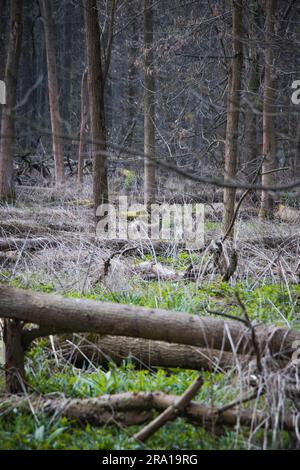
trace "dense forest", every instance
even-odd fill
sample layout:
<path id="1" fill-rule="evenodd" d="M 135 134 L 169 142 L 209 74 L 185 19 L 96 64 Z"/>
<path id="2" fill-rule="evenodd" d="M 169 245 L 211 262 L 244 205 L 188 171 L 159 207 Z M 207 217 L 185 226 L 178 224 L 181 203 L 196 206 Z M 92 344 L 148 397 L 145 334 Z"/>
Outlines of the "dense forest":
<path id="1" fill-rule="evenodd" d="M 168 451 L 294 449 L 300 448 L 300 231 L 300 4 L 295 0 L 0 0 L 0 450 L 159 450 Z"/>

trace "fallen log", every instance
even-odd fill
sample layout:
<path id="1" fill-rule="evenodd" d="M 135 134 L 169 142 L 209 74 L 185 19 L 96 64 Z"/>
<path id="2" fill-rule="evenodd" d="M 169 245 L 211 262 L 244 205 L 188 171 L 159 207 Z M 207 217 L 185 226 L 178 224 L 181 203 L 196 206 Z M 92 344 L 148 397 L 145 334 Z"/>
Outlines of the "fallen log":
<path id="1" fill-rule="evenodd" d="M 58 337 L 55 343 L 55 348 L 61 351 L 63 357 L 72 362 L 75 366 L 80 367 L 85 363 L 89 362 L 96 366 L 107 366 L 109 362 L 113 362 L 119 366 L 126 360 L 130 359 L 132 363 L 140 368 L 153 368 L 157 367 L 212 371 L 217 370 L 221 372 L 232 369 L 238 365 L 243 365 L 249 362 L 254 357 L 250 355 L 239 355 L 235 357 L 231 352 L 200 348 L 193 346 L 167 343 L 160 341 L 154 341 L 136 338 L 93 335 L 86 335 L 78 338 L 70 336 L 64 338 Z"/>
<path id="2" fill-rule="evenodd" d="M 57 245 L 57 241 L 53 238 L 45 238 L 40 237 L 36 238 L 14 238 L 0 239 L 0 251 L 10 251 L 22 249 L 27 250 L 36 250 L 51 246 L 52 247 Z"/>
<path id="3" fill-rule="evenodd" d="M 39 237 L 41 237 L 53 234 L 59 234 L 79 233 L 87 232 L 91 228 L 88 224 L 76 223 L 72 224 L 67 222 L 57 223 L 50 222 L 46 223 L 39 223 L 35 221 L 29 220 L 11 219 L 5 221 L 1 219 L 1 227 L 2 233 L 10 235 L 8 236 L 17 235 L 25 237 L 27 233 L 28 234 L 34 234 Z"/>
<path id="4" fill-rule="evenodd" d="M 254 245 L 261 246 L 267 249 L 280 249 L 289 246 L 297 245 L 300 240 L 299 234 L 295 234 L 288 236 L 265 236 L 260 238 L 256 238 L 244 240 L 238 240 L 237 243 L 238 246 L 249 245 Z"/>
<path id="5" fill-rule="evenodd" d="M 162 412 L 174 404 L 179 397 L 161 392 L 127 392 L 113 395 L 105 395 L 100 397 L 81 399 L 36 397 L 6 396 L 0 398 L 0 414 L 7 414 L 15 408 L 25 409 L 32 408 L 37 412 L 42 412 L 50 415 L 63 416 L 78 423 L 83 426 L 87 424 L 94 426 L 99 426 L 115 424 L 132 425 L 147 423 L 153 418 L 153 411 Z M 212 429 L 224 426 L 233 427 L 237 425 L 254 428 L 260 425 L 268 426 L 271 430 L 275 424 L 279 429 L 294 432 L 297 425 L 298 414 L 286 414 L 277 421 L 277 417 L 273 420 L 272 413 L 268 414 L 250 409 L 233 408 L 218 412 L 217 409 L 193 401 L 183 410 L 178 415 L 185 418 L 194 425 L 198 425 Z"/>
<path id="6" fill-rule="evenodd" d="M 143 307 L 82 299 L 65 298 L 59 295 L 36 293 L 31 291 L 0 285 L 0 317 L 17 319 L 29 323 L 40 325 L 40 329 L 33 331 L 35 337 L 66 333 L 87 332 L 98 333 L 104 335 L 125 336 L 183 344 L 205 348 L 217 349 L 231 352 L 233 347 L 236 353 L 253 353 L 253 347 L 250 329 L 238 321 L 216 318 L 208 316 L 201 316 L 159 309 L 151 309 Z M 261 324 L 255 327 L 257 337 L 262 351 L 267 347 L 272 354 L 282 353 L 289 357 L 295 351 L 294 342 L 300 339 L 300 332 Z"/>

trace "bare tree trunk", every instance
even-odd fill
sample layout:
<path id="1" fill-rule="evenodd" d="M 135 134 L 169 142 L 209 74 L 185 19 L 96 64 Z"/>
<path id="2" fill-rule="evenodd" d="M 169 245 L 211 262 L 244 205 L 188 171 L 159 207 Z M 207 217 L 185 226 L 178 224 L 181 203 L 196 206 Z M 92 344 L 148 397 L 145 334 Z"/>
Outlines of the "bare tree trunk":
<path id="1" fill-rule="evenodd" d="M 16 104 L 16 100 L 18 73 L 22 34 L 22 12 L 23 4 L 22 0 L 11 0 L 10 27 L 10 33 L 7 58 L 5 73 L 6 95 L 6 104 L 3 109 L 1 127 L 0 156 L 0 199 L 10 199 L 14 197 L 13 164 L 13 152 L 15 125 L 15 120 L 13 110 Z"/>
<path id="2" fill-rule="evenodd" d="M 232 28 L 233 44 L 233 56 L 230 73 L 228 93 L 227 114 L 226 139 L 225 144 L 225 179 L 229 180 L 235 177 L 237 168 L 237 148 L 238 138 L 239 116 L 241 80 L 242 66 L 242 41 L 243 19 L 243 0 L 232 0 L 232 12 L 233 24 Z M 234 213 L 236 188 L 224 188 L 224 205 L 223 228 L 224 233 L 226 233 L 232 221 Z M 232 239 L 234 235 L 234 225 L 228 235 Z"/>
<path id="3" fill-rule="evenodd" d="M 5 67 L 5 40 L 6 26 L 5 17 L 7 5 L 7 0 L 0 0 L 0 20 L 1 24 L 0 35 L 0 79 L 2 80 L 4 79 Z"/>
<path id="4" fill-rule="evenodd" d="M 155 120 L 155 86 L 154 69 L 153 65 L 154 59 L 153 41 L 154 33 L 154 17 L 152 5 L 152 0 L 144 0 L 144 56 L 145 60 L 144 65 L 145 70 L 144 73 L 144 156 L 145 161 L 144 176 L 144 201 L 147 206 L 155 201 L 156 184 L 155 151 L 155 128 L 154 124 Z"/>
<path id="5" fill-rule="evenodd" d="M 96 0 L 85 0 L 84 5 L 86 40 L 86 51 L 88 74 L 88 85 L 91 132 L 93 143 L 92 147 L 93 157 L 93 185 L 94 205 L 95 211 L 102 204 L 108 201 L 107 163 L 106 154 L 106 132 L 105 119 L 104 96 L 104 89 L 103 70 L 102 66 L 100 33 L 97 4 Z"/>
<path id="6" fill-rule="evenodd" d="M 257 94 L 259 89 L 258 62 L 258 53 L 256 45 L 255 30 L 255 24 L 257 23 L 258 7 L 257 1 L 252 7 L 249 20 L 249 63 L 247 72 L 248 78 L 248 87 L 246 96 L 247 100 L 247 106 L 245 116 L 245 140 L 244 151 L 241 155 L 241 163 L 248 165 L 251 161 L 252 165 L 258 156 L 257 153 L 258 149 L 257 140 L 257 115 L 255 111 L 256 106 Z"/>
<path id="7" fill-rule="evenodd" d="M 295 139 L 294 150 L 292 153 L 293 158 L 292 162 L 293 174 L 296 178 L 300 177 L 300 118 L 298 118 L 298 122 L 296 128 Z"/>
<path id="8" fill-rule="evenodd" d="M 126 9 L 126 20 L 130 22 L 129 26 L 130 44 L 128 48 L 127 69 L 128 76 L 127 81 L 127 99 L 126 106 L 127 104 L 126 135 L 125 139 L 126 145 L 130 150 L 132 146 L 134 134 L 134 129 L 140 112 L 140 108 L 137 102 L 139 99 L 137 88 L 137 71 L 135 63 L 137 52 L 137 45 L 139 42 L 139 32 L 137 19 L 132 2 L 129 0 L 125 3 Z"/>
<path id="9" fill-rule="evenodd" d="M 16 320 L 6 319 L 4 323 L 5 360 L 6 384 L 6 391 L 9 393 L 18 393 L 24 391 L 22 386 L 25 378 L 24 357 L 24 351 L 22 343 L 22 322 Z"/>
<path id="10" fill-rule="evenodd" d="M 47 62 L 48 82 L 48 88 L 50 112 L 51 119 L 52 137 L 53 152 L 55 165 L 55 171 L 56 183 L 59 185 L 63 183 L 65 179 L 64 170 L 64 161 L 62 139 L 62 127 L 60 121 L 58 94 L 58 85 L 56 61 L 55 48 L 54 25 L 53 19 L 52 2 L 48 0 L 40 0 L 41 11 L 43 19 L 45 36 Z"/>
<path id="11" fill-rule="evenodd" d="M 276 145 L 274 128 L 275 116 L 275 88 L 276 72 L 274 68 L 274 52 L 272 48 L 272 44 L 275 28 L 277 5 L 277 0 L 266 0 L 266 36 L 267 48 L 265 56 L 264 94 L 263 111 L 263 154 L 265 159 L 262 169 L 262 185 L 267 186 L 274 186 L 275 180 L 275 175 L 272 171 L 276 165 Z M 260 217 L 272 219 L 274 215 L 274 203 L 273 196 L 267 191 L 262 191 L 261 200 Z"/>
<path id="12" fill-rule="evenodd" d="M 4 80 L 5 70 L 6 40 L 6 28 L 7 30 L 6 24 L 7 22 L 5 17 L 6 13 L 7 5 L 7 0 L 0 0 L 0 55 L 0 80 Z M 2 110 L 2 106 L 0 103 L 0 133 L 1 131 L 1 126 Z"/>
<path id="13" fill-rule="evenodd" d="M 86 146 L 85 140 L 86 128 L 88 120 L 88 101 L 87 78 L 87 69 L 85 69 L 82 76 L 81 87 L 81 115 L 80 132 L 80 136 L 78 156 L 78 161 L 77 180 L 78 184 L 82 184 L 83 180 L 83 171 L 84 157 Z"/>

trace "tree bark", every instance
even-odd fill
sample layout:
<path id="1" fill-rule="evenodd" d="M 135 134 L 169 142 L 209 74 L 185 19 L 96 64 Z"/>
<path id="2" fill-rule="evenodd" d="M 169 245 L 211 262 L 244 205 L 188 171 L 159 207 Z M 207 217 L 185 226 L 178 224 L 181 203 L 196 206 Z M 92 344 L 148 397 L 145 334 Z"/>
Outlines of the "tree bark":
<path id="1" fill-rule="evenodd" d="M 153 341 L 137 338 L 92 335 L 87 335 L 79 339 L 76 337 L 68 336 L 65 338 L 58 337 L 56 345 L 66 359 L 69 360 L 78 367 L 82 367 L 85 362 L 90 362 L 96 366 L 107 366 L 109 362 L 113 361 L 116 365 L 122 365 L 123 361 L 130 359 L 135 366 L 145 368 L 154 368 L 156 367 L 211 371 L 216 370 L 220 372 L 234 368 L 238 363 L 243 365 L 254 357 L 245 355 L 235 357 L 232 353 L 223 351 L 200 348 L 193 346 L 174 344 L 158 341 Z M 30 339 L 30 334 L 26 337 Z M 66 342 L 67 338 L 71 342 Z"/>
<path id="2" fill-rule="evenodd" d="M 102 50 L 100 38 L 100 33 L 97 4 L 96 0 L 86 0 L 84 3 L 85 29 L 86 33 L 86 51 L 88 74 L 88 86 L 90 118 L 91 126 L 93 162 L 93 191 L 95 215 L 98 207 L 102 204 L 108 202 L 107 160 L 105 154 L 106 150 L 106 132 L 105 119 L 104 96 L 104 86 L 102 60 Z"/>
<path id="3" fill-rule="evenodd" d="M 11 0 L 10 27 L 10 32 L 6 66 L 5 73 L 6 95 L 6 103 L 2 111 L 1 133 L 0 146 L 0 199 L 8 200 L 14 198 L 13 158 L 13 152 L 15 128 L 14 108 L 16 104 L 16 100 L 19 62 L 21 48 L 22 30 L 22 12 L 23 4 L 22 0 Z"/>
<path id="4" fill-rule="evenodd" d="M 25 379 L 24 356 L 24 351 L 22 341 L 22 323 L 17 320 L 5 319 L 4 324 L 5 361 L 6 383 L 6 389 L 7 393 L 18 393 L 24 391 L 23 383 Z"/>
<path id="5" fill-rule="evenodd" d="M 227 119 L 225 147 L 225 179 L 230 180 L 236 176 L 237 166 L 237 150 L 238 138 L 239 116 L 241 81 L 242 66 L 243 62 L 242 45 L 243 21 L 243 0 L 232 0 L 232 14 L 233 24 L 232 28 L 233 44 L 233 57 L 231 65 L 228 88 Z M 235 188 L 224 188 L 224 205 L 223 228 L 224 235 L 226 233 L 233 219 L 235 203 L 235 196 L 236 192 Z M 234 237 L 234 225 L 228 235 L 229 239 Z"/>
<path id="6" fill-rule="evenodd" d="M 276 165 L 276 146 L 275 131 L 274 127 L 275 123 L 275 89 L 276 71 L 274 65 L 275 58 L 272 43 L 274 41 L 277 7 L 277 0 L 266 0 L 266 37 L 267 47 L 265 55 L 264 93 L 263 104 L 263 155 L 265 159 L 262 169 L 262 185 L 267 186 L 275 186 L 275 173 L 271 171 L 274 170 Z M 260 214 L 261 218 L 273 219 L 274 215 L 274 203 L 273 196 L 267 191 L 262 191 L 261 196 L 261 203 Z"/>
<path id="7" fill-rule="evenodd" d="M 7 28 L 6 26 L 7 22 L 5 16 L 6 16 L 7 4 L 7 0 L 0 0 L 0 80 L 4 80 L 5 72 L 5 67 L 6 45 L 6 32 Z M 0 102 L 0 137 L 1 135 L 1 130 L 2 110 L 2 105 Z"/>
<path id="8" fill-rule="evenodd" d="M 140 110 L 140 106 L 138 103 L 140 99 L 137 87 L 138 78 L 137 69 L 135 65 L 135 61 L 137 57 L 137 53 L 139 41 L 139 29 L 136 15 L 131 0 L 127 0 L 125 4 L 126 19 L 129 23 L 128 27 L 129 39 L 129 44 L 127 43 L 128 54 L 127 55 L 127 75 L 128 73 L 126 92 L 127 93 L 126 108 L 127 113 L 126 134 L 124 138 L 124 144 L 126 143 L 127 148 L 131 149 L 133 142 L 136 124 Z"/>
<path id="9" fill-rule="evenodd" d="M 155 128 L 154 124 L 155 120 L 155 89 L 154 66 L 154 14 L 152 4 L 152 0 L 144 0 L 144 157 L 145 161 L 144 168 L 144 203 L 148 206 L 155 201 L 156 183 L 155 149 Z"/>
<path id="10" fill-rule="evenodd" d="M 88 424 L 93 426 L 114 425 L 118 423 L 129 426 L 149 422 L 153 417 L 152 411 L 162 412 L 174 404 L 179 397 L 161 392 L 126 392 L 113 395 L 105 395 L 95 398 L 71 399 L 32 397 L 28 398 L 18 397 L 11 397 L 3 402 L 0 406 L 0 412 L 7 412 L 7 408 L 23 408 L 27 409 L 30 403 L 36 411 L 51 415 L 59 413 L 67 418 L 78 422 L 84 426 Z M 221 412 L 214 408 L 192 401 L 179 415 L 195 425 L 212 427 L 227 426 L 234 428 L 238 425 L 254 428 L 266 424 L 272 430 L 272 415 L 250 409 L 231 408 Z M 277 425 L 283 430 L 294 432 L 298 418 L 291 413 L 283 416 Z"/>
<path id="11" fill-rule="evenodd" d="M 51 120 L 53 153 L 55 165 L 55 171 L 56 183 L 60 185 L 65 182 L 64 167 L 64 160 L 62 140 L 62 127 L 60 122 L 59 103 L 58 96 L 59 96 L 57 72 L 55 46 L 54 26 L 52 4 L 49 0 L 40 0 L 41 11 L 43 19 L 45 39 L 47 63 L 48 83 L 48 89 L 50 112 Z"/>
<path id="12" fill-rule="evenodd" d="M 249 24 L 249 31 L 248 35 L 249 39 L 249 58 L 247 74 L 249 76 L 246 96 L 247 100 L 245 116 L 245 131 L 244 152 L 241 152 L 241 163 L 248 165 L 254 164 L 258 157 L 257 132 L 257 112 L 256 114 L 259 86 L 259 71 L 258 67 L 259 59 L 256 43 L 257 39 L 255 33 L 255 25 L 257 25 L 257 20 L 259 12 L 258 2 L 255 2 L 250 13 Z"/>
<path id="13" fill-rule="evenodd" d="M 0 19 L 1 23 L 0 36 L 0 79 L 2 80 L 4 79 L 5 69 L 5 52 L 6 46 L 5 48 L 6 40 L 5 42 L 6 36 L 6 23 L 5 19 L 7 6 L 7 0 L 0 0 Z"/>
<path id="14" fill-rule="evenodd" d="M 83 179 L 83 171 L 85 151 L 86 147 L 85 138 L 86 129 L 88 121 L 88 101 L 87 78 L 87 69 L 85 69 L 82 76 L 81 87 L 81 109 L 80 130 L 78 158 L 77 183 L 82 185 Z"/>
<path id="15" fill-rule="evenodd" d="M 236 321 L 204 316 L 193 315 L 158 309 L 153 309 L 81 299 L 64 298 L 58 295 L 42 294 L 0 285 L 0 317 L 11 318 L 29 323 L 40 325 L 40 330 L 35 332 L 35 337 L 66 333 L 87 332 L 98 333 L 103 335 L 124 336 L 162 341 L 227 351 L 232 352 L 232 343 L 236 349 L 236 353 L 245 354 L 249 353 L 253 354 L 253 346 L 249 329 L 240 322 Z M 267 346 L 271 354 L 282 355 L 289 359 L 295 350 L 294 341 L 300 340 L 300 332 L 261 324 L 255 328 L 262 355 Z"/>

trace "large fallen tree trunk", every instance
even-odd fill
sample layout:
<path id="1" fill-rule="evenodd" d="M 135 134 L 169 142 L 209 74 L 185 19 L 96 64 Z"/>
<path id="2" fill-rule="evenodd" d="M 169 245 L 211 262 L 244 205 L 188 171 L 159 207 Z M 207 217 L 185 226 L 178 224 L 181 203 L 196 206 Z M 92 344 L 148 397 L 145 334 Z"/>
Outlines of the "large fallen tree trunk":
<path id="1" fill-rule="evenodd" d="M 33 336 L 38 337 L 57 333 L 92 332 L 106 335 L 135 337 L 221 350 L 232 352 L 232 348 L 238 353 L 248 353 L 253 351 L 251 332 L 247 327 L 238 321 L 189 314 L 159 309 L 152 309 L 141 307 L 82 299 L 65 298 L 58 295 L 36 293 L 28 290 L 19 289 L 0 285 L 0 317 L 17 319 L 29 323 L 40 325 L 40 328 L 33 332 Z M 267 346 L 272 354 L 283 353 L 289 358 L 295 349 L 294 342 L 300 339 L 300 332 L 261 324 L 256 326 L 256 335 L 260 343 L 262 350 Z"/>
<path id="2" fill-rule="evenodd" d="M 153 419 L 153 411 L 162 412 L 174 404 L 178 397 L 160 392 L 144 392 L 134 393 L 127 392 L 113 395 L 106 395 L 96 398 L 78 399 L 37 397 L 2 397 L 0 404 L 0 413 L 8 413 L 17 407 L 33 409 L 37 412 L 60 415 L 76 421 L 83 425 L 89 424 L 95 426 L 114 424 L 133 425 L 145 423 Z M 222 412 L 196 402 L 192 402 L 178 415 L 185 418 L 195 425 L 206 426 L 212 429 L 221 426 L 235 427 L 237 425 L 255 428 L 260 425 L 268 426 L 269 430 L 275 425 L 280 429 L 288 431 L 294 431 L 297 424 L 298 415 L 288 414 L 273 423 L 272 415 L 250 409 L 240 409 L 236 407 Z"/>
<path id="3" fill-rule="evenodd" d="M 126 360 L 130 359 L 132 363 L 140 368 L 151 368 L 155 367 L 188 369 L 193 370 L 203 370 L 210 371 L 217 370 L 221 372 L 232 369 L 238 365 L 243 365 L 254 358 L 250 355 L 235 355 L 229 352 L 192 346 L 176 344 L 172 344 L 160 341 L 155 341 L 136 338 L 93 335 L 87 335 L 79 338 L 70 336 L 65 338 L 59 337 L 55 343 L 55 347 L 62 352 L 64 358 L 71 361 L 75 366 L 80 367 L 86 362 L 90 362 L 96 366 L 107 366 L 109 362 L 113 362 L 117 365 L 121 365 Z"/>

